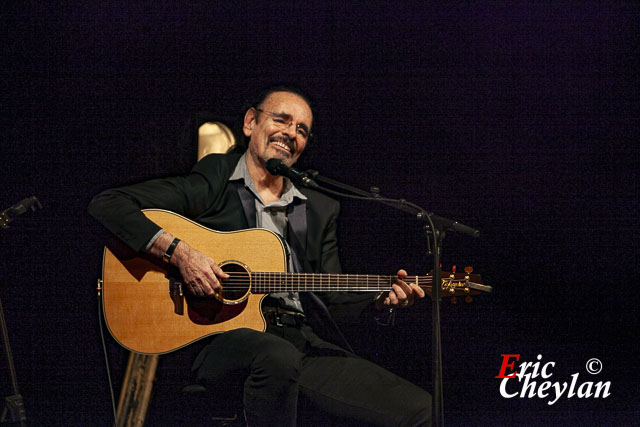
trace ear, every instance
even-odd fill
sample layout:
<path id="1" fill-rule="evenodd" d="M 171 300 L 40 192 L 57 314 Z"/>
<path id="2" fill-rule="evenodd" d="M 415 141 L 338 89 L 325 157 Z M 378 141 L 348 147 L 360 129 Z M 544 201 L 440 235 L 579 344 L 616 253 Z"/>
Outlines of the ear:
<path id="1" fill-rule="evenodd" d="M 253 108 L 248 109 L 244 116 L 243 127 L 243 132 L 246 137 L 250 137 L 256 122 L 257 111 Z"/>

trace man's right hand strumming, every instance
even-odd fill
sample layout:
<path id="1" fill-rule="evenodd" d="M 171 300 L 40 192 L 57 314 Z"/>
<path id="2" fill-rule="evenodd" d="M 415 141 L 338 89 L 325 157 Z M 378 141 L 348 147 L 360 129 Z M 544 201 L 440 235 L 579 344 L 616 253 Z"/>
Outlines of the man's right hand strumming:
<path id="1" fill-rule="evenodd" d="M 172 254 L 169 259 L 170 264 L 177 267 L 180 272 L 187 290 L 194 295 L 199 296 L 211 296 L 222 291 L 222 287 L 219 278 L 226 279 L 230 277 L 222 270 L 212 258 L 199 251 L 195 250 L 185 242 L 180 240 L 175 247 Z M 165 231 L 152 245 L 148 251 L 161 259 L 174 240 L 174 236 Z"/>

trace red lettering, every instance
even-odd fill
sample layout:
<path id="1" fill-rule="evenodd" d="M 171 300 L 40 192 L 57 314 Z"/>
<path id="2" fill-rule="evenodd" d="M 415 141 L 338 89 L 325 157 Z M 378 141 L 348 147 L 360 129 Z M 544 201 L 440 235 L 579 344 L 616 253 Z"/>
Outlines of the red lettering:
<path id="1" fill-rule="evenodd" d="M 509 358 L 515 358 L 515 360 L 519 360 L 520 354 L 500 354 L 503 358 L 502 365 L 500 369 L 499 375 L 494 378 L 515 378 L 517 373 L 517 372 L 512 370 L 515 362 L 513 361 L 509 363 Z M 510 375 L 506 375 L 506 368 L 509 368 L 514 372 Z"/>

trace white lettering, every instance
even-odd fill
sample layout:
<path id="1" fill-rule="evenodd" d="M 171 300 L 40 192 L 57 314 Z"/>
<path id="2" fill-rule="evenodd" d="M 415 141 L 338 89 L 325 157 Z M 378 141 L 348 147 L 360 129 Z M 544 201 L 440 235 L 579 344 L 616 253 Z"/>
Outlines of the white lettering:
<path id="1" fill-rule="evenodd" d="M 581 384 L 579 388 L 577 393 L 579 398 L 586 398 L 591 397 L 591 390 L 592 382 L 586 382 L 582 384 Z"/>
<path id="2" fill-rule="evenodd" d="M 517 396 L 518 394 L 517 392 L 513 394 L 508 394 L 506 390 L 506 387 L 507 383 L 510 378 L 505 378 L 501 381 L 500 388 L 500 395 L 506 398 L 511 398 Z"/>
<path id="3" fill-rule="evenodd" d="M 601 381 L 595 384 L 596 390 L 594 396 L 596 398 L 600 397 L 600 391 L 604 388 L 605 388 L 604 393 L 601 397 L 606 398 L 610 396 L 609 387 L 610 389 L 611 382 L 609 381 L 602 383 Z"/>
<path id="4" fill-rule="evenodd" d="M 539 361 L 541 360 L 542 356 L 541 354 L 538 354 L 537 357 L 538 362 L 536 362 L 532 365 L 534 369 L 533 373 L 532 374 L 532 378 L 536 379 L 539 375 L 538 371 L 540 366 L 540 362 Z"/>
<path id="5" fill-rule="evenodd" d="M 517 374 L 518 379 L 521 381 L 522 381 L 522 379 L 525 375 L 528 368 L 532 366 L 533 363 L 531 362 L 522 362 L 524 363 L 520 364 L 520 368 Z M 529 374 L 526 375 L 529 376 Z"/>
<path id="6" fill-rule="evenodd" d="M 521 398 L 527 397 L 530 398 L 534 397 L 536 393 L 536 383 L 535 381 L 529 382 L 531 378 L 530 375 L 526 375 L 522 388 L 520 395 Z M 529 394 L 527 395 L 527 390 Z"/>
<path id="7" fill-rule="evenodd" d="M 541 383 L 537 393 L 539 398 L 546 398 L 549 394 L 544 392 L 548 389 L 551 388 L 552 383 L 550 381 L 546 381 L 546 382 Z"/>
<path id="8" fill-rule="evenodd" d="M 575 394 L 574 390 L 576 385 L 577 379 L 579 375 L 580 374 L 576 373 L 572 375 L 571 374 L 572 379 L 568 394 L 568 398 L 575 396 Z"/>
<path id="9" fill-rule="evenodd" d="M 555 390 L 556 399 L 553 400 L 548 402 L 548 405 L 552 405 L 556 403 L 559 398 L 563 395 L 568 385 L 566 381 L 565 383 L 564 381 L 562 389 L 559 382 L 557 382 L 552 385 Z"/>
<path id="10" fill-rule="evenodd" d="M 549 365 L 552 367 L 555 366 L 555 362 L 547 362 L 543 367 L 541 372 L 541 376 L 546 379 L 546 378 L 550 378 L 552 375 L 551 373 L 547 374 L 546 370 Z"/>

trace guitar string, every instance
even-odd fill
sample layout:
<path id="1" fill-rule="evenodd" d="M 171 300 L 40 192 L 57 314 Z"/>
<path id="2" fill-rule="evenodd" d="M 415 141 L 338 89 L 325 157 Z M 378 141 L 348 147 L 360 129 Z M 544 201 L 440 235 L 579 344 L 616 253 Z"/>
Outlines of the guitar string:
<path id="1" fill-rule="evenodd" d="M 372 291 L 389 290 L 392 283 L 396 280 L 397 276 L 367 275 L 304 273 L 272 272 L 255 272 L 250 274 L 246 272 L 227 272 L 231 277 L 222 281 L 224 289 L 228 291 L 241 290 L 246 290 L 252 285 L 255 290 L 287 291 L 294 287 L 299 290 L 321 290 Z M 418 276 L 417 285 L 430 289 L 433 282 L 432 277 L 426 276 Z M 445 277 L 444 280 L 451 280 L 447 284 L 465 283 L 460 279 Z M 290 279 L 291 283 L 278 283 L 284 279 Z M 417 276 L 409 276 L 406 280 L 413 280 Z M 476 282 L 467 282 L 472 285 Z M 442 286 L 447 289 L 446 283 Z"/>
<path id="2" fill-rule="evenodd" d="M 377 276 L 355 275 L 344 276 L 340 281 L 332 282 L 336 275 L 331 277 L 312 273 L 305 273 L 312 279 L 311 283 L 305 280 L 304 273 L 262 272 L 254 273 L 250 276 L 245 272 L 232 272 L 232 278 L 223 280 L 223 288 L 228 291 L 240 290 L 245 291 L 252 285 L 254 290 L 277 291 L 289 291 L 293 287 L 301 291 L 310 290 L 370 291 L 390 290 L 391 280 L 395 281 L 395 276 L 379 276 L 383 283 L 379 281 Z M 431 290 L 433 281 L 431 277 L 418 277 L 418 285 Z M 455 287 L 464 283 L 477 284 L 473 282 L 463 282 L 459 279 L 453 279 L 443 284 L 444 289 Z M 278 283 L 281 279 L 290 277 L 299 277 L 298 283 Z M 252 277 L 255 276 L 255 281 Z"/>
<path id="3" fill-rule="evenodd" d="M 223 281 L 244 280 L 273 280 L 279 280 L 286 279 L 290 281 L 298 281 L 311 279 L 313 281 L 367 282 L 380 282 L 380 281 L 392 283 L 398 278 L 395 276 L 391 276 L 358 274 L 333 274 L 311 273 L 294 273 L 272 272 L 256 272 L 251 274 L 247 273 L 233 272 L 227 272 L 231 277 Z M 434 280 L 429 277 L 418 277 L 418 283 L 430 283 Z M 415 276 L 409 276 L 404 280 L 415 282 Z M 452 279 L 455 280 L 462 280 L 460 279 Z"/>
<path id="4" fill-rule="evenodd" d="M 360 277 L 338 278 L 326 276 L 325 277 L 311 276 L 291 276 L 279 275 L 271 276 L 267 275 L 245 276 L 238 277 L 231 277 L 227 279 L 222 279 L 223 283 L 231 284 L 234 283 L 245 283 L 249 282 L 260 283 L 275 283 L 285 281 L 292 285 L 303 284 L 346 284 L 383 285 L 392 285 L 397 279 L 386 277 L 377 278 L 369 277 Z M 428 284 L 432 283 L 432 279 L 423 279 L 417 281 L 418 284 Z M 407 279 L 412 283 L 416 283 L 415 280 Z"/>
<path id="5" fill-rule="evenodd" d="M 340 275 L 322 275 L 311 273 L 307 274 L 293 273 L 284 273 L 280 272 L 266 273 L 262 272 L 251 275 L 244 273 L 232 272 L 229 279 L 223 279 L 223 283 L 228 287 L 238 283 L 242 284 L 253 283 L 257 285 L 264 285 L 293 286 L 297 285 L 312 286 L 320 286 L 325 285 L 330 287 L 337 286 L 344 286 L 351 287 L 355 284 L 367 287 L 372 287 L 379 288 L 382 286 L 386 288 L 396 280 L 395 276 Z M 432 278 L 418 278 L 417 285 L 426 285 L 432 283 Z M 290 283 L 277 283 L 285 279 Z M 412 277 L 407 280 L 415 279 Z"/>
<path id="6" fill-rule="evenodd" d="M 332 291 L 384 291 L 392 289 L 388 286 L 366 286 L 368 285 L 357 286 L 340 284 L 329 286 L 325 284 L 302 284 L 294 286 L 283 284 L 257 283 L 243 282 L 239 284 L 230 285 L 223 282 L 223 290 L 230 291 L 238 290 L 243 291 L 252 288 L 255 290 L 261 290 L 273 292 L 278 291 L 287 291 L 296 290 L 300 291 L 311 290 L 319 291 L 323 290 Z M 443 289 L 460 288 L 465 287 L 466 282 L 462 282 L 454 286 L 447 286 L 447 284 L 443 284 Z M 432 286 L 422 285 L 418 285 L 425 289 L 432 289 Z M 470 285 L 478 285 L 473 282 L 469 282 Z"/>

